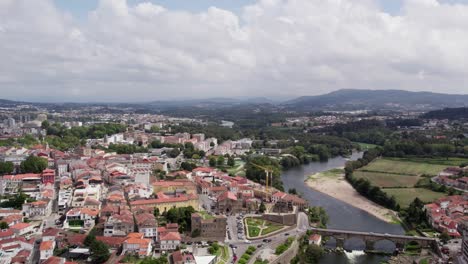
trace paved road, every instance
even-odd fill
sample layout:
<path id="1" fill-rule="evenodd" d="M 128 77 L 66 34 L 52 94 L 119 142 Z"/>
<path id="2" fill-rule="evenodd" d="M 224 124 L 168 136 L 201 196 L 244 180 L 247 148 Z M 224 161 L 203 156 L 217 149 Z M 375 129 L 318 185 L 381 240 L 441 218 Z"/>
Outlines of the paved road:
<path id="1" fill-rule="evenodd" d="M 239 240 L 237 237 L 237 220 L 235 216 L 231 217 L 228 217 L 228 226 L 230 231 L 235 235 L 231 237 L 231 240 L 228 240 L 226 244 L 230 245 L 234 245 L 238 248 L 234 249 L 231 249 L 232 254 L 228 263 L 232 263 L 234 253 L 239 258 L 244 254 L 249 246 L 253 246 L 258 248 L 254 255 L 253 254 L 249 263 L 253 263 L 258 256 L 260 256 L 261 252 L 268 249 L 275 250 L 277 246 L 278 246 L 285 241 L 287 237 L 294 236 L 302 236 L 309 229 L 309 225 L 308 218 L 306 214 L 301 212 L 298 216 L 298 222 L 297 226 L 289 230 L 283 231 L 275 235 L 267 237 L 273 241 L 267 243 L 263 242 L 263 238 L 250 240 L 248 243 L 243 240 Z"/>

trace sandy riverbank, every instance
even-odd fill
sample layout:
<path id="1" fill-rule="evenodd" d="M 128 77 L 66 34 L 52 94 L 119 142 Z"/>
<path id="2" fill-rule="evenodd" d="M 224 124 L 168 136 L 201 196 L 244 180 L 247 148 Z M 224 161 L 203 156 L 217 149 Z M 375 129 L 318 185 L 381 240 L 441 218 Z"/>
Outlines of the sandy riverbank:
<path id="1" fill-rule="evenodd" d="M 359 209 L 363 210 L 380 219 L 387 222 L 395 222 L 396 217 L 396 213 L 373 202 L 360 195 L 345 179 L 341 169 L 343 168 L 338 168 L 333 170 L 312 175 L 306 180 L 306 184 L 311 188 L 318 191 L 333 197 Z"/>

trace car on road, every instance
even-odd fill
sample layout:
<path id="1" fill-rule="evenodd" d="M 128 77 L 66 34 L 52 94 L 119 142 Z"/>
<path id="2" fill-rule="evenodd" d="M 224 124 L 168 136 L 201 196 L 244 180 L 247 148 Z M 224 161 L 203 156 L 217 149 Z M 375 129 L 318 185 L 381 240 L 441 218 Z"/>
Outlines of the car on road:
<path id="1" fill-rule="evenodd" d="M 286 236 L 287 236 L 291 235 L 288 233 L 283 234 Z"/>

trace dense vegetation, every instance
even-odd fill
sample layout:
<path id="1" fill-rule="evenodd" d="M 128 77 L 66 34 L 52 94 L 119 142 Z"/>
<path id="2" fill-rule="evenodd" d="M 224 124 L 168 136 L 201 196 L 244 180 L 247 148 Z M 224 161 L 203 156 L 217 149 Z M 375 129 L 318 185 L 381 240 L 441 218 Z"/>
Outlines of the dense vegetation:
<path id="1" fill-rule="evenodd" d="M 47 168 L 48 164 L 48 163 L 47 159 L 40 157 L 34 156 L 30 156 L 20 164 L 21 172 L 26 173 L 40 173 Z"/>
<path id="2" fill-rule="evenodd" d="M 309 244 L 309 236 L 312 234 L 310 230 L 306 234 L 299 239 L 299 248 L 298 252 L 294 258 L 291 261 L 292 264 L 315 264 L 319 263 L 320 260 L 324 253 L 324 252 L 323 248 L 318 245 L 313 244 Z"/>
<path id="3" fill-rule="evenodd" d="M 422 118 L 431 119 L 446 119 L 453 120 L 468 119 L 468 109 L 467 107 L 463 107 L 461 108 L 443 108 L 445 109 L 431 111 L 426 113 L 421 116 Z"/>
<path id="4" fill-rule="evenodd" d="M 191 206 L 186 207 L 172 208 L 165 212 L 164 215 L 168 222 L 173 223 L 177 223 L 179 226 L 179 231 L 182 232 L 190 231 L 191 227 L 191 217 L 192 213 L 195 213 L 195 209 Z"/>
<path id="5" fill-rule="evenodd" d="M 43 121 L 42 127 L 47 130 L 47 135 L 46 140 L 52 148 L 56 148 L 60 150 L 67 150 L 83 144 L 85 139 L 91 139 L 102 138 L 108 135 L 119 133 L 126 131 L 127 127 L 125 125 L 113 123 L 102 124 L 98 124 L 89 126 L 73 127 L 69 129 L 61 124 L 59 123 L 49 124 L 49 121 Z"/>
<path id="6" fill-rule="evenodd" d="M 318 207 L 309 207 L 308 212 L 309 221 L 314 224 L 319 228 L 326 228 L 327 224 L 329 220 L 328 214 L 326 212 L 324 208 L 320 207 L 316 206 Z"/>
<path id="7" fill-rule="evenodd" d="M 246 177 L 252 181 L 260 183 L 265 184 L 266 178 L 266 173 L 264 168 L 271 170 L 272 178 L 272 182 L 273 180 L 272 186 L 280 190 L 283 190 L 283 187 L 280 176 L 280 166 L 277 160 L 270 158 L 266 156 L 252 156 L 247 158 L 247 162 L 245 166 L 246 170 Z"/>
<path id="8" fill-rule="evenodd" d="M 0 207 L 3 208 L 10 208 L 22 210 L 22 205 L 26 202 L 30 202 L 35 201 L 35 199 L 22 192 L 19 193 L 13 196 L 8 197 L 4 197 L 2 198 L 7 198 L 7 200 L 0 203 Z"/>

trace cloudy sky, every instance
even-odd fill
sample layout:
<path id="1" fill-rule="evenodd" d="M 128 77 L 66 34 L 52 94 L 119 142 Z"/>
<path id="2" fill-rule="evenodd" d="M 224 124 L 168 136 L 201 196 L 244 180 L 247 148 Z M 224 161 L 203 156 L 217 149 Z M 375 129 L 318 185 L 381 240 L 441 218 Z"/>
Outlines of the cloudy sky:
<path id="1" fill-rule="evenodd" d="M 141 101 L 183 98 L 258 96 L 285 97 L 320 94 L 344 88 L 379 89 L 399 89 L 468 94 L 468 0 L 150 0 L 0 0 L 0 98 L 40 101 Z"/>

